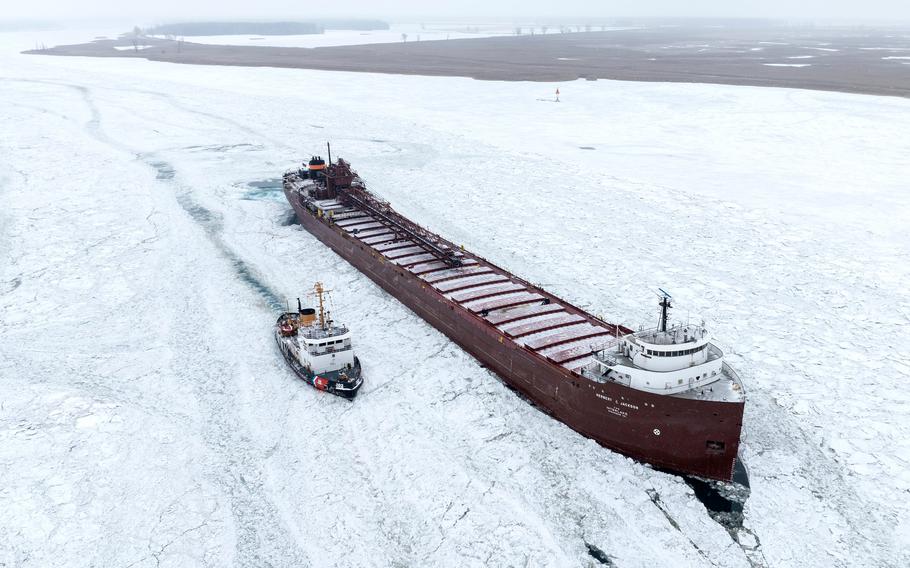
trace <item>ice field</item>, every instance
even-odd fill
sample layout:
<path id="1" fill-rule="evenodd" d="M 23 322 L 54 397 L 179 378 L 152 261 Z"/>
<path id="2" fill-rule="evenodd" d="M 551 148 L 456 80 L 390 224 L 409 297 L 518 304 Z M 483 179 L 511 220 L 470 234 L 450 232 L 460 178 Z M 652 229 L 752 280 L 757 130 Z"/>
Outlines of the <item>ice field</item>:
<path id="1" fill-rule="evenodd" d="M 178 65 L 145 61 L 18 55 L 35 44 L 29 34 L 0 34 L 0 565 L 13 566 L 715 566 L 910 566 L 910 292 L 910 100 L 783 89 L 601 81 L 558 84 L 483 82 L 468 79 Z M 661 285 L 677 298 L 676 318 L 703 319 L 745 382 L 748 395 L 741 453 L 753 484 L 741 531 L 731 533 L 713 519 L 685 482 L 600 447 L 529 406 L 466 354 L 294 224 L 274 179 L 312 153 L 324 154 L 325 140 L 381 195 L 409 217 L 588 310 L 629 326 L 656 323 L 656 300 L 648 287 Z M 366 381 L 355 403 L 313 391 L 285 367 L 271 337 L 275 306 L 306 292 L 317 279 L 333 289 L 335 318 L 351 327 Z"/>

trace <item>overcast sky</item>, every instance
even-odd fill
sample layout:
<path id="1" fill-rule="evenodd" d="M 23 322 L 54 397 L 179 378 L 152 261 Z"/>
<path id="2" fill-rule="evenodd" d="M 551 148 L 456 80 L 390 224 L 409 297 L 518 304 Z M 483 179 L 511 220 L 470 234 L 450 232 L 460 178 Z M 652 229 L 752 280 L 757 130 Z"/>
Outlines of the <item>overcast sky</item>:
<path id="1" fill-rule="evenodd" d="M 637 16 L 678 17 L 742 17 L 830 19 L 861 19 L 901 21 L 910 20 L 910 0 L 462 0 L 450 2 L 434 2 L 430 0 L 326 0 L 319 2 L 299 0 L 91 0 L 3 0 L 0 16 L 4 20 L 134 19 L 144 24 L 181 19 L 205 19 L 218 20 L 232 18 L 267 19 L 300 19 L 308 17 L 354 16 L 375 17 L 396 21 L 438 18 L 513 18 L 517 20 L 532 18 L 577 17 L 601 18 Z"/>

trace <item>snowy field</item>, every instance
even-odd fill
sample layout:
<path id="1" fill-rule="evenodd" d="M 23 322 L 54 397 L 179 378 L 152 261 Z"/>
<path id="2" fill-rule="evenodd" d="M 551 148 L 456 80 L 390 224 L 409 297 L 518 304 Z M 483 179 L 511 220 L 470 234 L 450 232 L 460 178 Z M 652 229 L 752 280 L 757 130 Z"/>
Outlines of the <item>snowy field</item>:
<path id="1" fill-rule="evenodd" d="M 0 40 L 0 566 L 598 566 L 590 544 L 613 566 L 907 566 L 910 562 L 910 394 L 910 236 L 910 100 L 780 89 L 605 81 L 539 84 L 289 70 L 186 66 L 135 60 L 23 56 L 35 38 L 7 33 Z M 327 141 L 403 213 L 583 307 L 630 326 L 657 321 L 652 284 L 675 293 L 678 317 L 704 318 L 746 383 L 748 396 L 742 451 L 753 484 L 742 531 L 731 534 L 711 518 L 685 482 L 605 450 L 530 407 L 454 345 L 293 224 L 273 179 Z M 334 290 L 335 318 L 352 326 L 367 382 L 354 404 L 307 388 L 286 369 L 270 338 L 275 303 L 303 294 L 317 278 Z M 563 103 L 548 102 L 558 85 Z"/>

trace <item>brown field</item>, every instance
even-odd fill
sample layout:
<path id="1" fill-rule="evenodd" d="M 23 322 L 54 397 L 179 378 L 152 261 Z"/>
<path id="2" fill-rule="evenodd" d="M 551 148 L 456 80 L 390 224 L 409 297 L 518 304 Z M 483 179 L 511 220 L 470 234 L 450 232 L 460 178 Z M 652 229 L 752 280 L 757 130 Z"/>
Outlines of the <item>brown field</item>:
<path id="1" fill-rule="evenodd" d="M 671 27 L 615 31 L 539 35 L 314 48 L 294 48 L 255 46 L 220 46 L 141 38 L 141 44 L 154 46 L 140 51 L 118 51 L 113 46 L 131 45 L 126 39 L 62 46 L 27 53 L 104 57 L 137 57 L 156 61 L 211 65 L 259 66 L 382 73 L 470 77 L 484 80 L 567 81 L 579 78 L 710 83 L 786 87 L 908 97 L 910 93 L 910 59 L 898 59 L 910 56 L 910 29 L 787 27 L 766 26 L 762 27 Z"/>

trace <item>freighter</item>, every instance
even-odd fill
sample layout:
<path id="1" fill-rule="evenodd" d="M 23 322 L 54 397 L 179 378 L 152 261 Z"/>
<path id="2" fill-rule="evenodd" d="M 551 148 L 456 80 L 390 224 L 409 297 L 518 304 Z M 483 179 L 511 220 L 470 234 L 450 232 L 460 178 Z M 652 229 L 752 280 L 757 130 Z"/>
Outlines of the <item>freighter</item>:
<path id="1" fill-rule="evenodd" d="M 744 387 L 736 374 L 724 361 L 722 351 L 710 342 L 704 325 L 668 324 L 671 296 L 662 292 L 659 327 L 637 331 L 601 320 L 403 217 L 386 202 L 371 193 L 345 160 L 332 161 L 330 153 L 328 163 L 320 157 L 284 175 L 284 193 L 304 228 L 502 378 L 507 385 L 521 393 L 543 411 L 604 446 L 659 468 L 708 479 L 731 481 L 736 467 L 745 399 Z"/>

